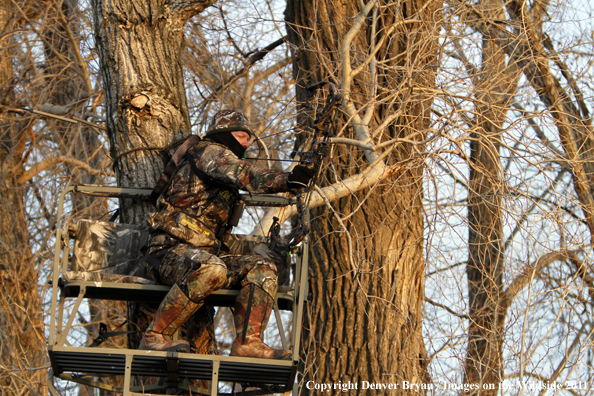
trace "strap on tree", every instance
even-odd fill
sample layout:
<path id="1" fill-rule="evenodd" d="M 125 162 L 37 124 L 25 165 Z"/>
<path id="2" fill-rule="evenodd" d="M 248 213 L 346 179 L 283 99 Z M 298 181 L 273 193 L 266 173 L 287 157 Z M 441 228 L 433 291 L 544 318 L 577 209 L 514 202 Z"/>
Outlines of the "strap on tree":
<path id="1" fill-rule="evenodd" d="M 159 197 L 168 186 L 174 173 L 175 173 L 180 166 L 190 148 L 192 147 L 202 140 L 196 135 L 192 135 L 188 137 L 176 151 L 169 161 L 154 188 L 149 199 L 155 206 Z"/>

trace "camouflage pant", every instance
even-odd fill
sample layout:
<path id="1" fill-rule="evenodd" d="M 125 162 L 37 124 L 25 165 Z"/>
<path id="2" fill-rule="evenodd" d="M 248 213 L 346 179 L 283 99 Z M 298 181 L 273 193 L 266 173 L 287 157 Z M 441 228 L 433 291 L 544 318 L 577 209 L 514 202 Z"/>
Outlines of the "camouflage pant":
<path id="1" fill-rule="evenodd" d="M 158 269 L 152 273 L 160 283 L 171 285 L 178 284 L 191 300 L 200 301 L 213 292 L 221 288 L 239 288 L 249 284 L 253 284 L 261 288 L 272 297 L 276 295 L 278 281 L 277 274 L 277 268 L 274 262 L 274 256 L 265 257 L 257 254 L 225 254 L 217 256 L 207 248 L 201 249 L 185 244 L 178 244 L 169 248 L 162 258 Z"/>

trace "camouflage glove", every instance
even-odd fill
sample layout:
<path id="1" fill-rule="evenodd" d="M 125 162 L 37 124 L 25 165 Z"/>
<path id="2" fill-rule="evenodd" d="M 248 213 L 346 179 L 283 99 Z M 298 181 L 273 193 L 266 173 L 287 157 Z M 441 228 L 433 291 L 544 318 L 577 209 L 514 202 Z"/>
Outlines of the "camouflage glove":
<path id="1" fill-rule="evenodd" d="M 296 189 L 300 188 L 307 187 L 310 181 L 314 174 L 313 170 L 305 166 L 301 165 L 297 165 L 289 174 L 287 181 L 290 189 Z"/>

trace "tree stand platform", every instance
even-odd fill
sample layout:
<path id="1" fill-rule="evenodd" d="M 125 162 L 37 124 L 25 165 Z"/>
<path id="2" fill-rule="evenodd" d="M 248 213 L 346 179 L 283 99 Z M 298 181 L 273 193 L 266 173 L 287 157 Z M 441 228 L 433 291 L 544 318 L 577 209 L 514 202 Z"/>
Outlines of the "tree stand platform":
<path id="1" fill-rule="evenodd" d="M 218 387 L 219 381 L 239 383 L 248 387 L 256 387 L 261 389 L 241 393 L 256 395 L 291 391 L 297 370 L 297 362 L 263 359 L 242 358 L 227 356 L 193 354 L 185 353 L 130 350 L 101 348 L 97 349 L 61 346 L 49 346 L 48 350 L 52 367 L 52 376 L 66 380 L 128 395 L 147 395 L 146 391 L 176 388 L 186 390 L 194 394 L 220 395 Z M 84 373 L 94 375 L 124 375 L 124 383 L 121 388 L 84 378 Z M 166 385 L 155 385 L 131 387 L 131 376 L 158 377 L 166 379 Z M 187 384 L 193 380 L 211 380 L 211 389 L 200 389 Z M 52 381 L 51 388 L 56 392 Z M 78 374 L 63 374 L 67 372 Z"/>
<path id="2" fill-rule="evenodd" d="M 186 353 L 72 346 L 67 338 L 84 299 L 130 301 L 159 303 L 171 288 L 137 276 L 136 270 L 143 264 L 140 249 L 148 237 L 146 227 L 89 220 L 74 221 L 62 213 L 66 194 L 73 192 L 91 196 L 142 199 L 148 198 L 152 189 L 93 186 L 72 186 L 65 189 L 60 198 L 58 217 L 62 222 L 56 233 L 56 247 L 51 281 L 52 287 L 48 349 L 51 365 L 48 381 L 48 389 L 53 396 L 60 396 L 53 380 L 60 379 L 108 391 L 121 393 L 125 396 L 154 394 L 158 391 L 176 394 L 181 390 L 188 394 L 218 395 L 227 394 L 258 395 L 297 391 L 295 380 L 299 358 L 298 354 L 304 305 L 307 298 L 307 238 L 303 243 L 293 273 L 292 289 L 285 293 L 277 293 L 274 303 L 274 311 L 283 348 L 293 350 L 291 361 Z M 279 196 L 245 196 L 242 203 L 247 206 L 281 206 L 293 204 L 295 200 Z M 204 301 L 207 306 L 233 307 L 238 290 L 217 290 Z M 293 311 L 291 336 L 286 338 L 280 314 L 280 309 Z M 105 271 L 81 271 L 77 268 L 84 260 L 105 266 Z M 242 385 L 242 390 L 236 393 L 234 385 L 229 393 L 219 393 L 219 381 Z M 123 376 L 123 381 L 118 386 L 99 381 L 102 376 Z M 207 389 L 194 386 L 194 381 L 211 381 Z M 148 378 L 158 378 L 158 384 L 137 385 Z M 65 302 L 70 299 L 72 308 L 67 309 Z"/>

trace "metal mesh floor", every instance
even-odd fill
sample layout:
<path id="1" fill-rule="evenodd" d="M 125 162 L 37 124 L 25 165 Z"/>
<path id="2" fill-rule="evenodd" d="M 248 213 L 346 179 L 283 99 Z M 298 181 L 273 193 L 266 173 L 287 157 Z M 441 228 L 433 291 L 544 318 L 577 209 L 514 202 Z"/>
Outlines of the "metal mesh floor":
<path id="1" fill-rule="evenodd" d="M 280 361 L 212 355 L 199 355 L 182 353 L 133 350 L 122 349 L 62 347 L 50 346 L 49 351 L 53 372 L 57 374 L 64 372 L 83 374 L 124 375 L 126 370 L 126 355 L 132 355 L 131 375 L 162 377 L 167 377 L 171 371 L 175 371 L 180 378 L 211 380 L 213 373 L 213 362 L 217 359 L 220 363 L 217 380 L 222 381 L 266 385 L 275 385 L 292 386 L 296 371 L 296 365 L 290 361 Z"/>

